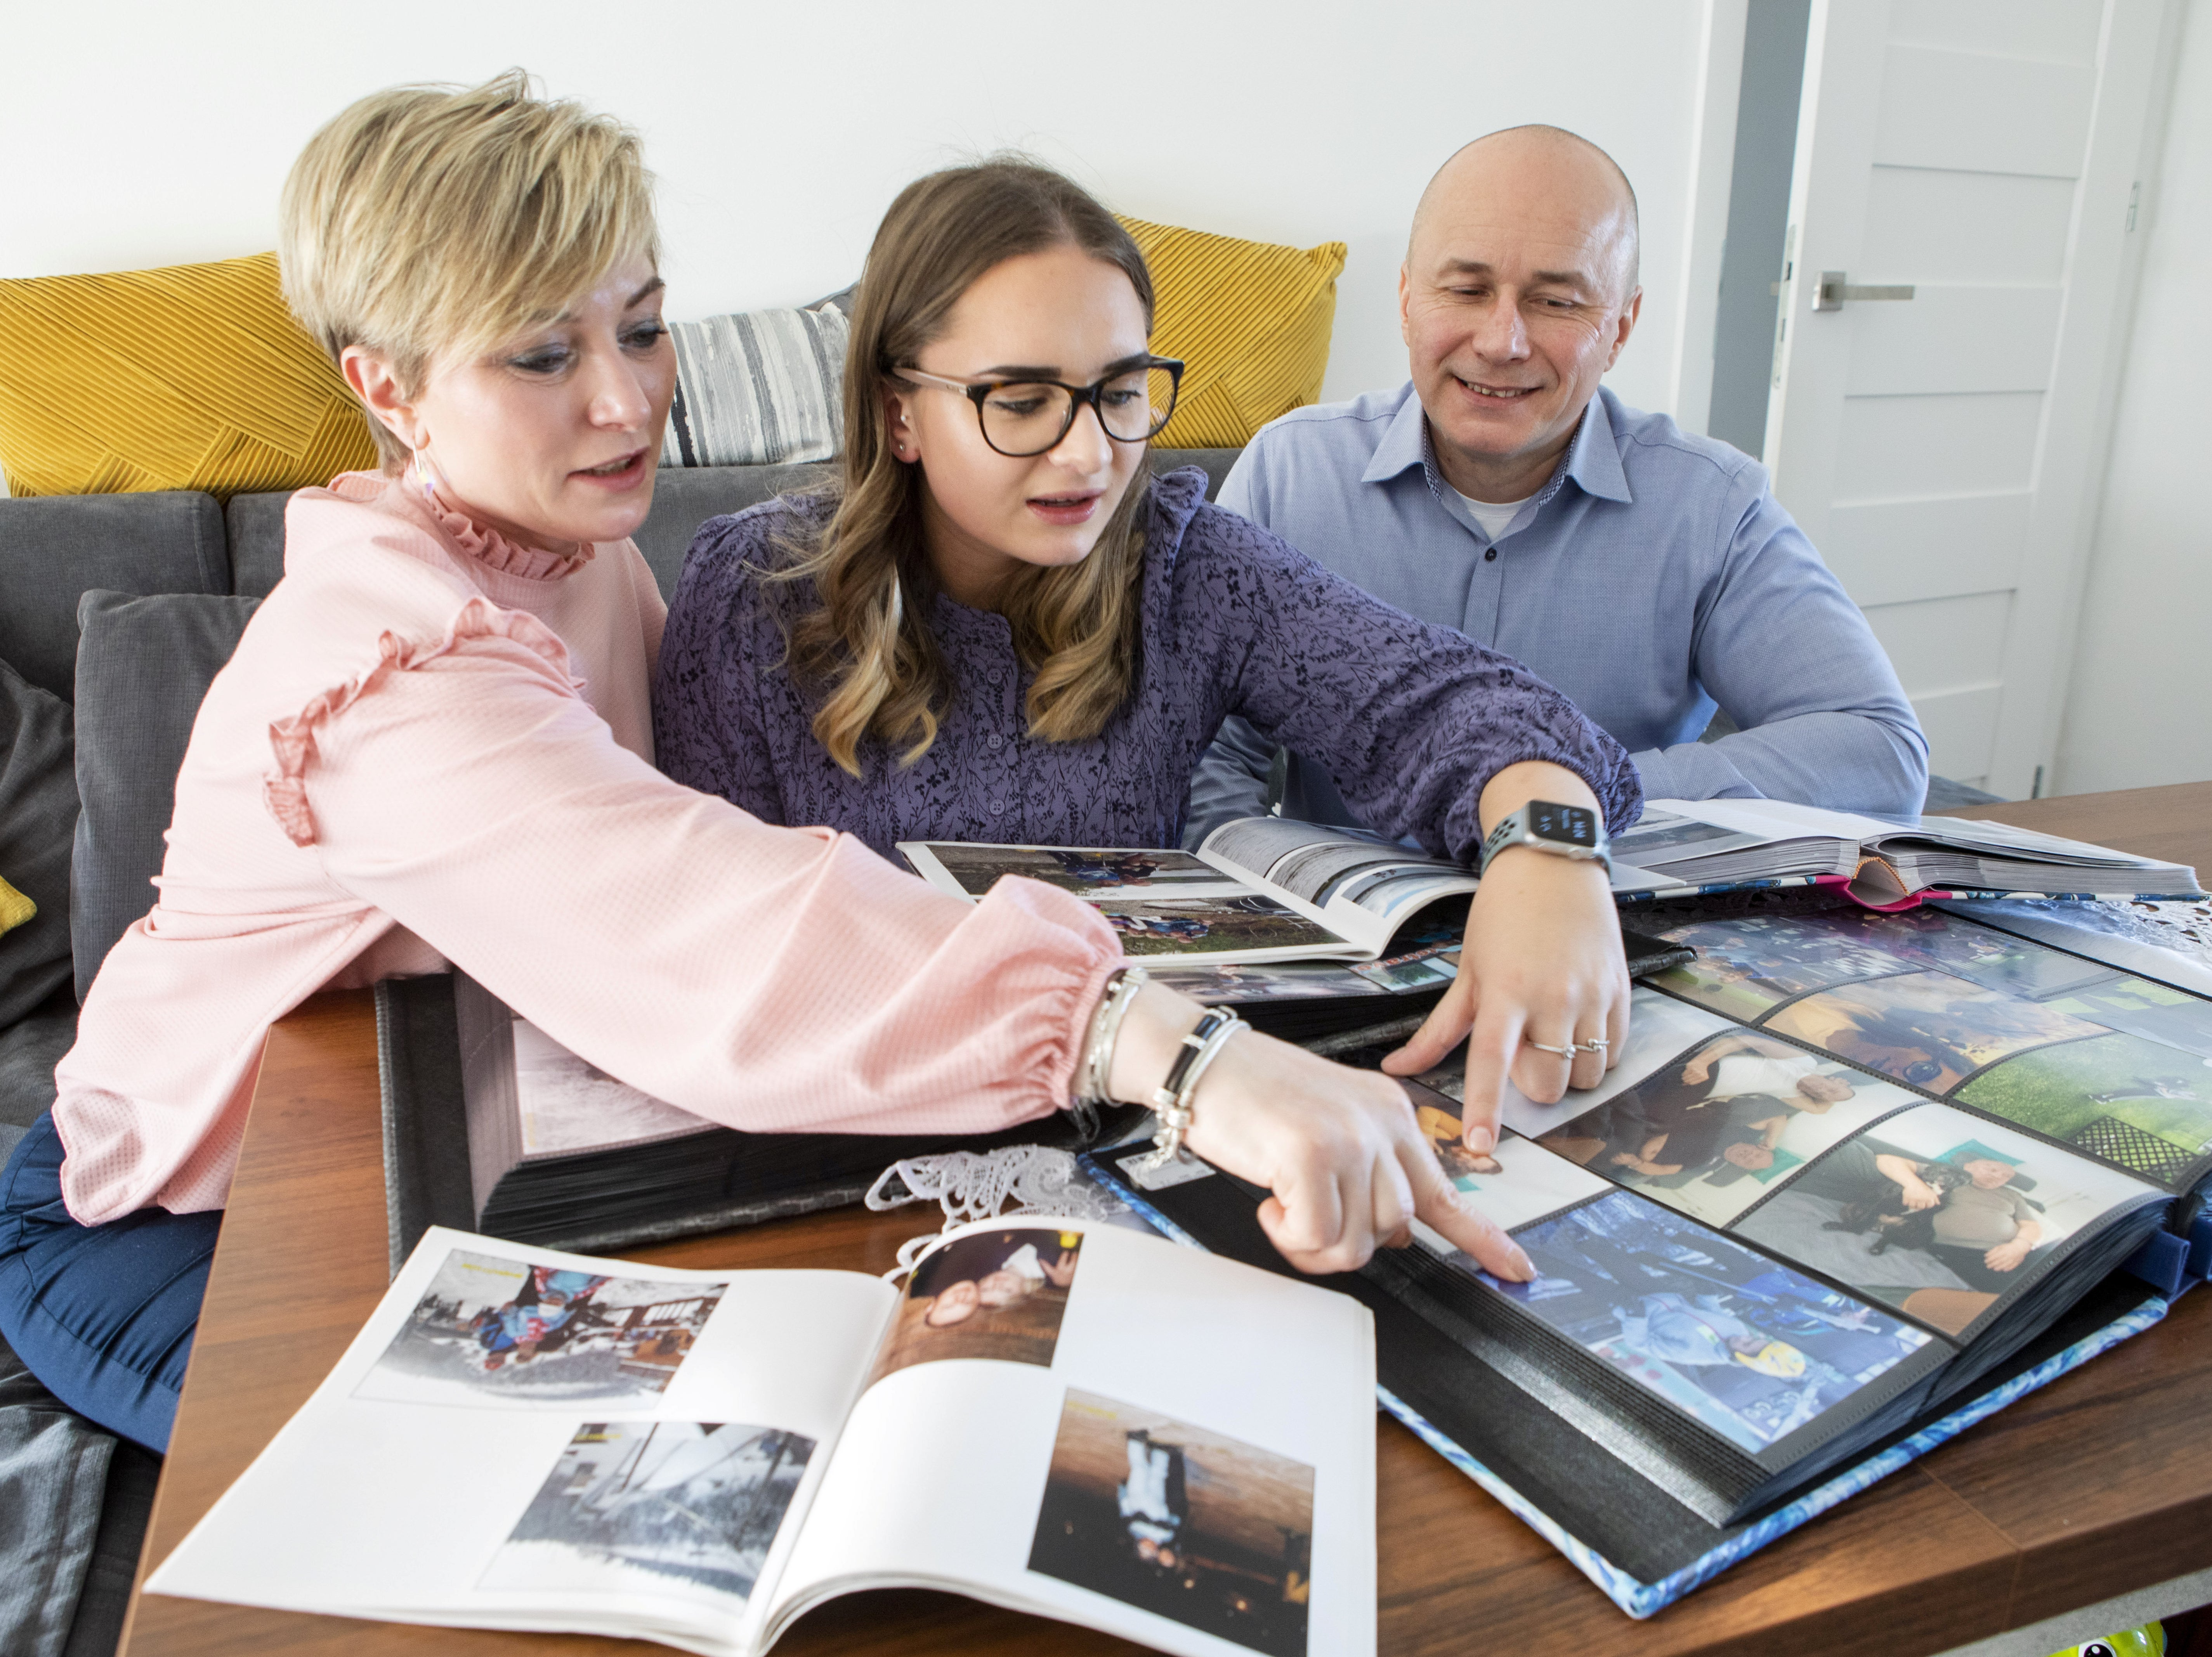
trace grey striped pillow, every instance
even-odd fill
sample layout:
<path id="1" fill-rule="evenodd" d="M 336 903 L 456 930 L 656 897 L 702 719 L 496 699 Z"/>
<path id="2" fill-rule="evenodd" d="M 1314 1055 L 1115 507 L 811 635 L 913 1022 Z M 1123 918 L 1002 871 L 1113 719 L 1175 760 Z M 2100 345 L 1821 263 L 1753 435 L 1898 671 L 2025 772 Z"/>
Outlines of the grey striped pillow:
<path id="1" fill-rule="evenodd" d="M 665 468 L 821 461 L 835 458 L 842 446 L 842 373 L 848 331 L 847 315 L 834 303 L 826 301 L 809 309 L 776 309 L 729 314 L 671 326 L 679 375 L 659 464 Z"/>

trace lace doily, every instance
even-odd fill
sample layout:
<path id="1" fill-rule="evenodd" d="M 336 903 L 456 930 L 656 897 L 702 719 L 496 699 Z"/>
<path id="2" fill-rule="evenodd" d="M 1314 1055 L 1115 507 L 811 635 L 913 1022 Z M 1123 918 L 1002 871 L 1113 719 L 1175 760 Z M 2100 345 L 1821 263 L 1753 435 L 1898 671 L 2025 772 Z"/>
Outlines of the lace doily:
<path id="1" fill-rule="evenodd" d="M 885 1277 L 903 1275 L 921 1251 L 953 1227 L 975 1221 L 1031 1216 L 1073 1218 L 1143 1229 L 1128 1207 L 1085 1174 L 1070 1152 L 1040 1145 L 1015 1145 L 985 1152 L 952 1151 L 902 1160 L 884 1169 L 864 1197 L 866 1208 L 881 1212 L 932 1198 L 938 1201 L 945 1217 L 940 1233 L 924 1234 L 901 1246 L 898 1267 Z"/>

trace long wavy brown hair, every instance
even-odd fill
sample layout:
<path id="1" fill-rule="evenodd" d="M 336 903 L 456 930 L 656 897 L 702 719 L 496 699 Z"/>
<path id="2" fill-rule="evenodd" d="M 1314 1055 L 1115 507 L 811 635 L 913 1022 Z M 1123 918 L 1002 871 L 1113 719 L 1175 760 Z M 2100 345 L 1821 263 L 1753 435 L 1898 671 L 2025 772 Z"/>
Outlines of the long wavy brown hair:
<path id="1" fill-rule="evenodd" d="M 925 176 L 903 190 L 885 215 L 865 263 L 850 331 L 843 391 L 846 446 L 829 523 L 806 543 L 787 544 L 775 581 L 812 586 L 811 604 L 784 613 L 789 671 L 822 695 L 811 729 L 841 768 L 858 777 L 862 740 L 876 737 L 911 765 L 930 749 L 953 695 L 953 680 L 928 621 L 939 588 L 922 533 L 922 468 L 897 461 L 889 442 L 884 394 L 892 375 L 942 334 L 954 306 L 975 280 L 1006 259 L 1069 245 L 1121 269 L 1136 289 L 1150 330 L 1155 302 L 1149 271 L 1133 240 L 1108 210 L 1063 174 L 1023 159 L 997 157 Z M 1095 737 L 1126 699 L 1139 658 L 1142 534 L 1151 476 L 1141 466 L 1089 556 L 1069 567 L 1025 567 L 1008 580 L 996 599 L 1023 663 L 1035 674 L 1025 706 L 1030 732 L 1049 741 Z"/>

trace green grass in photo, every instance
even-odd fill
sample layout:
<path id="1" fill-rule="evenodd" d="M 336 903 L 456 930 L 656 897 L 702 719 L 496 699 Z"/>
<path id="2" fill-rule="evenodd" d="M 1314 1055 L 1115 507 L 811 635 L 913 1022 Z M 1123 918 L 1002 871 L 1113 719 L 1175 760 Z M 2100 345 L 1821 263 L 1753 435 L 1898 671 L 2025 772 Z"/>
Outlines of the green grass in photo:
<path id="1" fill-rule="evenodd" d="M 2004 1060 L 1963 1086 L 1955 1096 L 1962 1103 L 2062 1141 L 2069 1141 L 2098 1119 L 2115 1119 L 2193 1154 L 2212 1143 L 2212 1070 L 2197 1056 L 2132 1035 L 2118 1034 L 2036 1049 Z"/>

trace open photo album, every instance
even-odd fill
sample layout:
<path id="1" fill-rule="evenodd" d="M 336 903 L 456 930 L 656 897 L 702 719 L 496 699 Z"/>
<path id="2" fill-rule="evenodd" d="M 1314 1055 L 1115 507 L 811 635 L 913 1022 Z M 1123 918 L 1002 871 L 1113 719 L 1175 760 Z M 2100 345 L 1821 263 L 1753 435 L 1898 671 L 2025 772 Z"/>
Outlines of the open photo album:
<path id="1" fill-rule="evenodd" d="M 386 981 L 376 987 L 386 1187 L 393 1270 L 434 1224 L 569 1249 L 602 1248 L 716 1229 L 856 1202 L 890 1162 L 938 1151 L 1038 1142 L 1073 1149 L 1082 1144 L 1082 1127 L 1066 1113 L 984 1136 L 893 1136 L 830 1132 L 749 1133 L 702 1119 L 629 1085 L 555 1041 L 463 973 Z M 1102 1129 L 1139 1119 L 1141 1110 L 1101 1112 Z"/>
<path id="2" fill-rule="evenodd" d="M 703 1654 L 765 1652 L 806 1609 L 842 1593 L 894 1585 L 939 1588 L 1202 1657 L 1372 1653 L 1376 1638 L 1373 1325 L 1351 1299 L 1124 1229 L 1054 1220 L 986 1223 L 950 1233 L 923 1254 L 902 1287 L 862 1273 L 821 1271 L 683 1271 L 562 1253 L 440 1229 L 428 1232 L 331 1374 L 145 1584 L 149 1592 L 384 1621 L 642 1637 Z"/>
<path id="3" fill-rule="evenodd" d="M 2166 1302 L 2119 1266 L 2177 1257 L 2212 1169 L 2212 1002 L 2172 986 L 1928 907 L 1891 915 L 1845 907 L 1653 921 L 1698 956 L 1635 990 L 1630 1038 L 1601 1086 L 1540 1106 L 1509 1087 L 1496 1154 L 1475 1157 L 1460 1144 L 1463 1070 L 1451 1060 L 1414 1087 L 1422 1120 L 1456 1185 L 1516 1238 L 1537 1269 L 1529 1284 L 1501 1282 L 1429 1229 L 1338 1284 L 1376 1310 L 1386 1404 L 1544 1530 L 1624 1606 L 1642 1615 L 2002 1401 L 2156 1320 Z M 1194 1160 L 1148 1174 L 1110 1151 L 1089 1164 L 1164 1228 L 1258 1266 L 1273 1264 L 1252 1214 L 1261 1194 Z"/>

